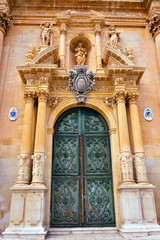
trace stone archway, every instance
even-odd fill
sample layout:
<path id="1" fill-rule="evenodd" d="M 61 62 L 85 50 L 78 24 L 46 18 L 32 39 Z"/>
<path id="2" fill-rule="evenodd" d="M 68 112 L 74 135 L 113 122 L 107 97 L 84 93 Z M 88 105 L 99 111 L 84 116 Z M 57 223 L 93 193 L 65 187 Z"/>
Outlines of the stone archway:
<path id="1" fill-rule="evenodd" d="M 119 179 L 121 178 L 120 173 L 120 164 L 118 154 L 119 156 L 118 137 L 117 129 L 114 116 L 112 110 L 105 106 L 105 105 L 102 101 L 98 100 L 88 99 L 86 105 L 83 107 L 87 107 L 95 110 L 101 114 L 102 115 L 109 126 L 110 139 L 111 147 L 112 169 L 113 179 L 113 183 L 114 203 L 115 211 L 116 227 L 120 227 L 120 217 L 119 196 L 118 188 L 119 184 Z M 46 146 L 47 150 L 48 148 L 47 158 L 48 160 L 45 168 L 46 174 L 51 180 L 52 157 L 52 146 L 53 142 L 52 142 L 54 131 L 53 133 L 53 129 L 58 118 L 60 116 L 66 111 L 75 107 L 78 107 L 76 103 L 76 99 L 69 99 L 71 100 L 63 99 L 65 100 L 61 101 L 57 107 L 53 109 L 48 120 L 48 125 L 47 123 L 48 130 Z M 51 190 L 50 192 L 51 186 L 51 181 L 49 181 L 47 185 L 48 189 L 47 196 L 47 206 L 46 211 L 47 225 L 50 226 L 49 216 L 50 214 L 50 204 Z"/>
<path id="2" fill-rule="evenodd" d="M 114 205 L 112 183 L 112 170 L 111 165 L 110 142 L 108 125 L 102 116 L 98 113 L 90 108 L 79 107 L 68 110 L 61 115 L 58 119 L 55 125 L 55 131 L 53 144 L 52 181 L 51 206 L 51 226 L 103 226 L 108 227 L 115 226 Z"/>

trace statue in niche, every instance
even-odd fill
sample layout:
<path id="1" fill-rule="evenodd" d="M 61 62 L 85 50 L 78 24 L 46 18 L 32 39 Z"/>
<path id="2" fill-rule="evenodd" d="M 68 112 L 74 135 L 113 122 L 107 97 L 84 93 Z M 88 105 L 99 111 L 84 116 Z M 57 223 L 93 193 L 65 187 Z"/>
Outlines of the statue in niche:
<path id="1" fill-rule="evenodd" d="M 40 28 L 41 28 L 41 32 L 40 34 L 42 45 L 46 45 L 50 46 L 52 41 L 52 31 L 53 33 L 52 28 L 52 24 L 48 22 L 43 23 L 45 22 L 41 23 Z"/>
<path id="2" fill-rule="evenodd" d="M 77 47 L 76 49 L 75 47 L 75 51 L 76 63 L 78 65 L 85 65 L 86 58 L 87 54 L 87 52 L 86 48 L 84 48 L 82 47 L 82 43 L 79 43 Z"/>
<path id="3" fill-rule="evenodd" d="M 109 40 L 108 45 L 112 47 L 112 48 L 119 49 L 120 49 L 119 40 L 121 39 L 119 38 L 120 32 L 117 32 L 115 27 L 116 26 L 112 25 L 110 26 L 109 27 L 109 33 L 108 34 L 110 39 Z"/>

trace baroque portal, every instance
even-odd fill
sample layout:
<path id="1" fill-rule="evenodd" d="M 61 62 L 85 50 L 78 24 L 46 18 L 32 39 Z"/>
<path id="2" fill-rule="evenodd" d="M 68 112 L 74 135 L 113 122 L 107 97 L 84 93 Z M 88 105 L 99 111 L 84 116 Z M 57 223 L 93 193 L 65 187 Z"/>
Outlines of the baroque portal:
<path id="1" fill-rule="evenodd" d="M 156 45 L 157 54 L 159 58 L 159 13 L 149 13 L 143 8 L 146 3 L 137 1 L 133 2 L 125 1 L 124 7 L 116 1 L 109 1 L 114 10 L 110 12 L 109 5 L 99 1 L 99 9 L 89 0 L 86 10 L 76 1 L 66 1 L 67 5 L 56 2 L 54 6 L 41 4 L 36 7 L 37 1 L 33 6 L 26 0 L 23 9 L 19 0 L 13 6 L 13 24 L 9 33 L 5 39 L 3 35 L 8 32 L 12 16 L 8 9 L 1 14 L 0 39 L 5 41 L 3 53 L 5 57 L 2 63 L 2 75 L 6 85 L 2 85 L 2 103 L 11 105 L 12 101 L 19 106 L 20 116 L 17 120 L 9 124 L 2 122 L 2 155 L 5 149 L 11 149 L 12 154 L 3 157 L 9 165 L 11 156 L 14 167 L 10 181 L 14 183 L 11 189 L 12 195 L 11 200 L 9 220 L 0 204 L 0 215 L 6 225 L 3 230 L 3 236 L 7 239 L 45 239 L 47 235 L 61 233 L 63 227 L 94 227 L 94 231 L 99 231 L 97 227 L 104 226 L 104 233 L 108 235 L 108 227 L 112 227 L 116 234 L 120 234 L 126 238 L 136 236 L 160 235 L 160 229 L 157 220 L 158 209 L 155 204 L 155 195 L 158 200 L 157 192 L 154 193 L 154 185 L 149 181 L 148 174 L 152 170 L 147 167 L 146 162 L 155 164 L 152 158 L 153 153 L 144 129 L 147 127 L 151 139 L 153 133 L 157 132 L 151 124 L 145 122 L 139 110 L 144 107 L 145 92 L 148 92 L 150 97 L 154 93 L 153 103 L 157 98 L 158 90 L 150 92 L 153 86 L 157 83 L 154 76 L 158 76 L 158 65 L 152 64 L 152 60 L 157 61 L 153 54 L 146 55 L 141 53 L 139 48 L 147 43 L 148 39 L 146 24 L 144 20 L 148 13 L 147 23 L 155 41 L 149 40 L 152 46 Z M 17 91 L 14 98 L 7 100 L 6 91 L 10 88 Z M 5 65 L 8 60 L 14 74 L 9 74 Z M 118 8 L 121 13 L 115 21 L 114 13 Z M 26 54 L 26 62 L 16 60 L 16 56 L 23 60 Z M 2 189 L 3 198 L 9 195 Z M 23 46 L 19 46 L 22 36 L 24 42 Z M 150 73 L 150 68 L 154 69 L 155 75 Z M 10 52 L 6 47 L 10 41 Z M 140 95 L 141 102 L 137 102 Z M 4 184 L 6 190 L 10 188 Z M 128 9 L 133 6 L 132 12 Z M 146 45 L 147 51 L 151 49 Z M 11 84 L 14 79 L 15 86 Z M 150 161 L 146 160 L 150 155 Z M 152 81 L 149 76 L 153 76 Z M 17 89 L 21 89 L 19 94 Z"/>

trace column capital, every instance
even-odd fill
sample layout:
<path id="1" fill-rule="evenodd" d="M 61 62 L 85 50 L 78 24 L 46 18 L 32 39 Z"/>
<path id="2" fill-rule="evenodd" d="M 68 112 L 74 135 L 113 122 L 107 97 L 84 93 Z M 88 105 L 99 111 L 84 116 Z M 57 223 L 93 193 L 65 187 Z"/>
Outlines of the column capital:
<path id="1" fill-rule="evenodd" d="M 67 30 L 67 24 L 64 22 L 63 21 L 60 25 L 59 30 L 60 30 L 60 34 L 66 34 Z"/>
<path id="2" fill-rule="evenodd" d="M 49 97 L 49 92 L 44 90 L 45 91 L 42 90 L 37 92 L 38 102 L 47 102 L 47 101 Z"/>
<path id="3" fill-rule="evenodd" d="M 100 23 L 95 23 L 94 27 L 95 35 L 100 35 L 101 33 L 101 27 Z"/>
<path id="4" fill-rule="evenodd" d="M 36 93 L 35 92 L 27 91 L 25 92 L 24 93 L 24 98 L 26 103 L 29 102 L 34 102 L 34 101 L 36 97 Z"/>
<path id="5" fill-rule="evenodd" d="M 137 92 L 133 92 L 135 93 L 128 93 L 128 100 L 129 104 L 137 104 L 138 96 L 139 98 L 139 93 Z"/>
<path id="6" fill-rule="evenodd" d="M 118 90 L 120 91 L 116 91 L 114 95 L 117 102 L 121 102 L 125 103 L 126 95 L 127 97 L 127 92 L 124 90 Z"/>
<path id="7" fill-rule="evenodd" d="M 148 24 L 149 30 L 154 38 L 156 37 L 156 35 L 160 33 L 160 15 L 158 13 L 154 12 L 152 12 L 151 15 L 151 17 L 146 19 L 146 21 Z"/>
<path id="8" fill-rule="evenodd" d="M 0 11 L 0 27 L 1 31 L 5 34 L 7 33 L 10 27 L 10 23 L 12 18 L 12 15 L 8 13 L 8 8 L 4 9 L 1 13 Z"/>

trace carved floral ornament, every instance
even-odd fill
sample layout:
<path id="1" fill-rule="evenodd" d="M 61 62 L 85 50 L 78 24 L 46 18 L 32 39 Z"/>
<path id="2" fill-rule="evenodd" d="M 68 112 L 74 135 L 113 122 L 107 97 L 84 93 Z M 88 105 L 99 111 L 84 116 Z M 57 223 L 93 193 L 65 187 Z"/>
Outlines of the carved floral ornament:
<path id="1" fill-rule="evenodd" d="M 24 94 L 24 98 L 26 103 L 29 102 L 35 101 L 37 98 L 39 101 L 43 101 L 48 103 L 49 107 L 54 108 L 60 103 L 62 99 L 61 98 L 53 97 L 50 96 L 48 91 L 25 91 Z"/>
<path id="2" fill-rule="evenodd" d="M 139 96 L 139 93 L 138 92 L 128 93 L 126 91 L 122 90 L 115 92 L 114 96 L 111 97 L 107 97 L 103 99 L 104 104 L 108 107 L 112 109 L 115 107 L 118 101 L 121 102 L 123 102 L 128 101 L 130 105 L 131 104 L 137 104 L 137 100 Z"/>

